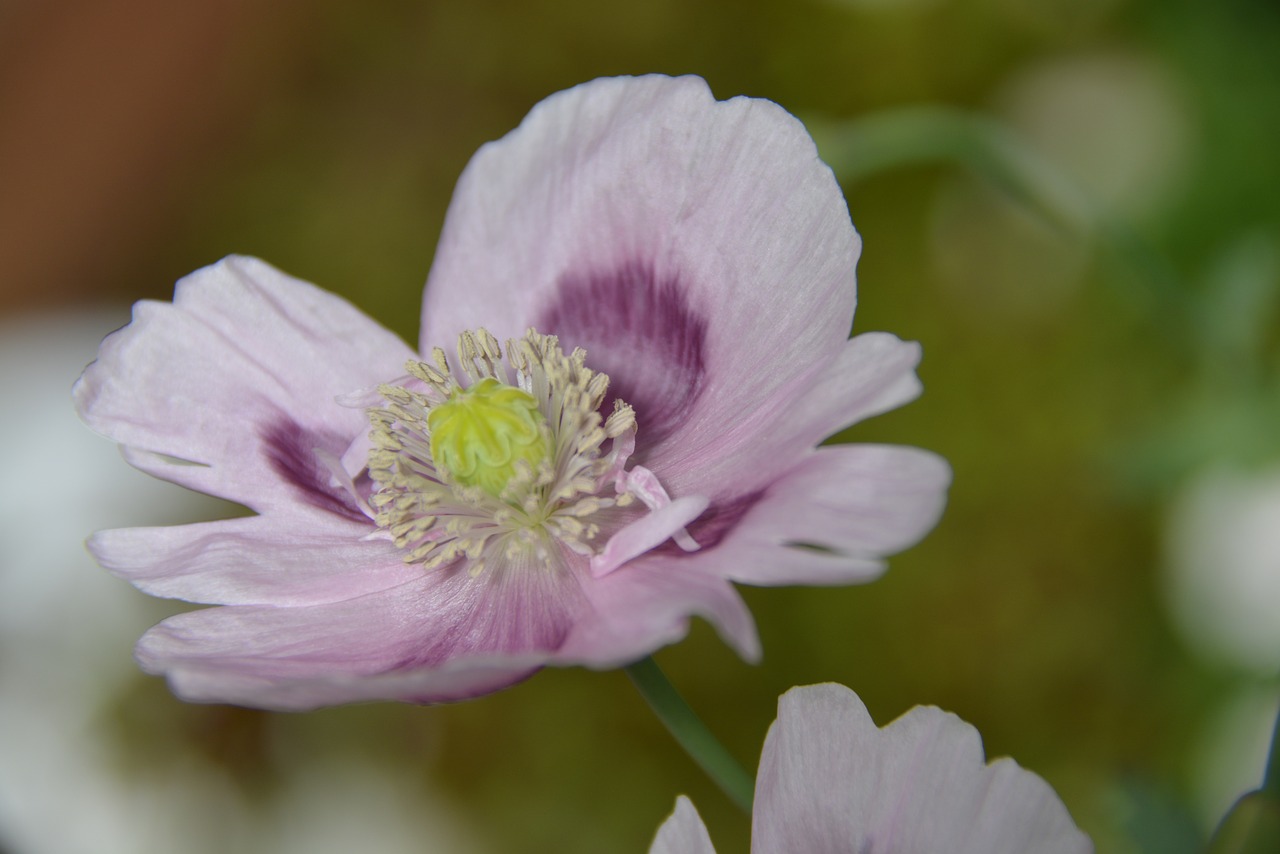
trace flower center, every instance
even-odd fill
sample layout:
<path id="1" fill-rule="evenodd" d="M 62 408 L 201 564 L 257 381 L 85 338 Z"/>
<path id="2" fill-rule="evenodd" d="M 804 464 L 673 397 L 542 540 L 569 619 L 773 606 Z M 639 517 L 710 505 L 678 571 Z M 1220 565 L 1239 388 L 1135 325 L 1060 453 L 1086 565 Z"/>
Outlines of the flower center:
<path id="1" fill-rule="evenodd" d="M 436 348 L 431 363 L 409 361 L 404 384 L 378 387 L 387 405 L 367 411 L 372 425 L 368 472 L 376 487 L 369 499 L 375 522 L 404 551 L 404 560 L 431 568 L 466 557 L 474 574 L 496 557 L 524 563 L 557 564 L 563 547 L 583 555 L 596 556 L 601 510 L 631 504 L 634 493 L 652 506 L 649 492 L 632 490 L 624 466 L 634 444 L 635 422 L 631 408 L 620 401 L 606 420 L 600 413 L 609 378 L 588 369 L 581 348 L 565 357 L 556 338 L 529 330 L 524 337 L 507 342 L 505 359 L 496 339 L 484 329 L 460 335 L 456 367 Z"/>
<path id="2" fill-rule="evenodd" d="M 446 471 L 463 486 L 479 486 L 492 496 L 499 496 L 516 474 L 516 463 L 521 462 L 534 469 L 549 456 L 550 430 L 533 397 L 520 389 L 502 384 L 490 376 L 468 388 L 455 390 L 447 401 L 430 409 L 427 420 L 430 437 L 430 452 L 437 469 Z"/>

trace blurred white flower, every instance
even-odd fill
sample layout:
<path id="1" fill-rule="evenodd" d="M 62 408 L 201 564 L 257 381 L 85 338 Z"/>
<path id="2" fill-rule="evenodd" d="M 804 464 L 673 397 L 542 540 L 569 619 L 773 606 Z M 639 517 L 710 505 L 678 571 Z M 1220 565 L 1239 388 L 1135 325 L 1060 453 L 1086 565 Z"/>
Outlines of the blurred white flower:
<path id="1" fill-rule="evenodd" d="M 1038 62 L 1012 77 L 996 98 L 997 110 L 1015 131 L 1075 183 L 1102 212 L 1135 218 L 1160 209 L 1187 174 L 1191 141 L 1191 123 L 1183 92 L 1163 64 L 1138 54 L 1119 51 L 1078 55 Z"/>
<path id="2" fill-rule="evenodd" d="M 1176 627 L 1195 650 L 1218 663 L 1270 676 L 1280 670 L 1280 468 L 1250 473 L 1222 469 L 1205 471 L 1190 481 L 1172 503 L 1165 530 L 1167 597 Z"/>
<path id="3" fill-rule="evenodd" d="M 1274 679 L 1280 668 L 1280 466 L 1253 472 L 1223 468 L 1207 469 L 1194 476 L 1172 501 L 1165 527 L 1165 594 L 1174 625 L 1192 650 L 1207 660 L 1243 675 L 1269 679 L 1269 683 L 1244 682 L 1221 700 L 1191 751 L 1189 774 L 1198 816 L 1204 828 L 1212 828 L 1237 798 L 1261 784 L 1280 698 Z"/>

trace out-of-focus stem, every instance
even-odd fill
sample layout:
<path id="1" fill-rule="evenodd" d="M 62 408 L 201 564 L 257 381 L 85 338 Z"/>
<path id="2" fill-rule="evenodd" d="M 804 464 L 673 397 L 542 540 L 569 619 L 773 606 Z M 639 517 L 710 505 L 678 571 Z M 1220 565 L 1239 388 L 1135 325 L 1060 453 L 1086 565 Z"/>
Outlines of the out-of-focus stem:
<path id="1" fill-rule="evenodd" d="M 653 659 L 647 657 L 625 668 L 627 673 L 641 694 L 678 743 L 738 807 L 750 813 L 754 788 L 753 779 L 715 737 L 683 699 Z"/>

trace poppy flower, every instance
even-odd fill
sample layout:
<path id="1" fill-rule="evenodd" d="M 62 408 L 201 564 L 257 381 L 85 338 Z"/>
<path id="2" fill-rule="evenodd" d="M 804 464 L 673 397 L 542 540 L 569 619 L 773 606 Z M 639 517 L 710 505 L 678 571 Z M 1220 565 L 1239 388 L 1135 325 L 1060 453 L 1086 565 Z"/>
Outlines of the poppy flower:
<path id="1" fill-rule="evenodd" d="M 778 716 L 767 734 L 758 773 L 752 820 L 752 853 L 827 852 L 946 854 L 1092 854 L 1093 844 L 1075 825 L 1062 802 L 1047 783 L 1007 758 L 986 764 L 978 730 L 956 717 L 935 707 L 917 707 L 883 728 L 878 728 L 855 693 L 840 684 L 793 688 L 780 698 Z M 715 854 L 710 838 L 691 801 L 681 796 L 673 814 L 660 828 L 649 854 Z"/>
<path id="2" fill-rule="evenodd" d="M 850 339 L 859 243 L 836 181 L 799 122 L 773 103 L 742 97 L 718 103 L 700 78 L 599 79 L 545 99 L 512 134 L 480 148 L 459 180 L 426 287 L 418 352 L 341 299 L 251 258 L 231 257 L 179 281 L 172 303 L 141 302 L 128 326 L 108 337 L 73 392 L 80 415 L 93 429 L 121 444 L 130 463 L 158 477 L 244 505 L 256 515 L 187 526 L 100 532 L 88 544 L 101 564 L 148 593 L 220 606 L 179 614 L 154 627 L 138 642 L 137 659 L 185 699 L 294 710 L 372 698 L 432 702 L 467 698 L 511 684 L 545 665 L 621 666 L 684 636 L 691 616 L 704 617 L 747 660 L 761 654 L 752 619 L 733 585 L 860 583 L 883 571 L 883 556 L 918 541 L 940 514 L 950 470 L 936 455 L 910 448 L 864 445 L 816 447 L 827 435 L 916 397 L 920 346 L 877 332 Z"/>

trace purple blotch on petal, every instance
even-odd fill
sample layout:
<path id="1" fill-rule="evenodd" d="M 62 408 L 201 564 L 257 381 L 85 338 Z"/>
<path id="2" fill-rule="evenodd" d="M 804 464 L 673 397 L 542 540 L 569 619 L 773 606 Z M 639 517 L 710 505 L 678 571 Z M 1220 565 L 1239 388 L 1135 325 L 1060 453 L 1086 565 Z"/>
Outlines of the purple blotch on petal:
<path id="1" fill-rule="evenodd" d="M 539 566 L 489 566 L 472 578 L 469 561 L 461 560 L 438 571 L 437 583 L 432 586 L 430 604 L 424 602 L 423 621 L 431 630 L 424 632 L 422 644 L 405 655 L 388 669 L 392 671 L 442 666 L 462 653 L 480 656 L 552 652 L 560 647 L 571 630 L 579 596 L 574 582 L 558 569 Z"/>
<path id="2" fill-rule="evenodd" d="M 302 500 L 315 507 L 352 520 L 364 521 L 368 519 L 343 489 L 331 485 L 331 474 L 316 456 L 316 449 L 328 450 L 340 458 L 350 441 L 334 436 L 327 436 L 308 430 L 283 415 L 278 420 L 263 428 L 260 433 L 268 463 L 276 474 L 293 486 Z"/>
<path id="3" fill-rule="evenodd" d="M 705 370 L 704 348 L 708 323 L 685 301 L 688 290 L 675 276 L 657 276 L 651 265 L 631 261 L 612 270 L 583 274 L 575 272 L 564 273 L 554 291 L 554 301 L 540 314 L 538 329 L 558 336 L 567 351 L 576 346 L 586 350 L 588 366 L 610 376 L 609 396 L 602 407 L 605 415 L 612 411 L 614 399 L 621 399 L 634 407 L 638 424 L 637 459 L 643 459 L 644 450 L 669 435 L 696 401 L 702 389 Z"/>
<path id="4" fill-rule="evenodd" d="M 738 497 L 714 502 L 695 520 L 686 526 L 686 530 L 703 551 L 713 548 L 721 542 L 737 525 L 750 509 L 765 493 L 761 490 Z M 652 551 L 656 552 L 677 555 L 686 553 L 674 541 L 669 539 Z"/>

